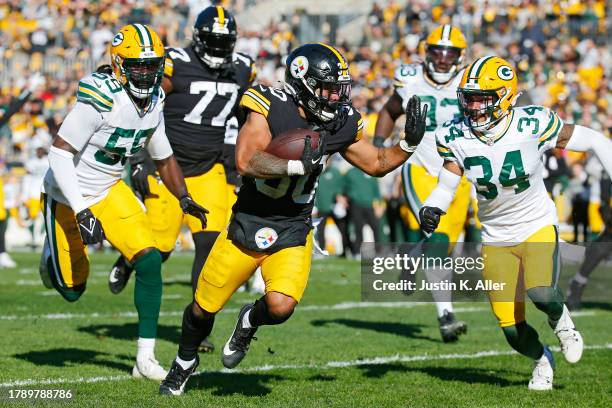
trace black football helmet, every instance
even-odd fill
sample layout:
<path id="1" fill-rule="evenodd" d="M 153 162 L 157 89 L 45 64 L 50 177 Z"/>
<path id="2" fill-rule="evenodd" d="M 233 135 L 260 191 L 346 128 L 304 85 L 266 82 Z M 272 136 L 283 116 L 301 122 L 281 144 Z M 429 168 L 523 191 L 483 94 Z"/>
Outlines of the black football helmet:
<path id="1" fill-rule="evenodd" d="M 194 50 L 201 60 L 212 69 L 220 69 L 228 66 L 231 62 L 234 48 L 237 36 L 237 26 L 234 16 L 228 11 L 220 6 L 210 6 L 205 9 L 198 15 L 194 24 L 192 46 Z"/>
<path id="2" fill-rule="evenodd" d="M 322 122 L 332 122 L 343 116 L 350 103 L 351 81 L 346 60 L 337 49 L 329 45 L 321 43 L 302 45 L 291 52 L 286 61 L 285 88 L 307 112 Z"/>

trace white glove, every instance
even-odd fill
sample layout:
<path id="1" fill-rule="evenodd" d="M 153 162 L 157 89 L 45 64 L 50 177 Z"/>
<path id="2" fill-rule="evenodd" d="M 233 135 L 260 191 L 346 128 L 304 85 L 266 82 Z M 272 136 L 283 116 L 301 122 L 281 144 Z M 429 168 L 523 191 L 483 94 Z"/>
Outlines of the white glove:
<path id="1" fill-rule="evenodd" d="M 39 87 L 44 85 L 46 81 L 45 80 L 44 76 L 40 73 L 39 72 L 35 72 L 35 73 L 31 75 L 27 82 L 26 88 L 31 93 L 38 89 Z"/>

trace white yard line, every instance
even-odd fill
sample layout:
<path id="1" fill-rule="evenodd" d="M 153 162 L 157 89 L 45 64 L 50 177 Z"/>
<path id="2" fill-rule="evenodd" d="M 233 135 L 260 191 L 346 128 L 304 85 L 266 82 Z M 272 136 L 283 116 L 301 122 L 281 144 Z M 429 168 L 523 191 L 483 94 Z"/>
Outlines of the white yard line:
<path id="1" fill-rule="evenodd" d="M 299 306 L 297 310 L 300 312 L 317 311 L 350 310 L 352 309 L 371 308 L 410 308 L 430 305 L 430 303 L 422 302 L 344 302 L 340 303 L 327 305 L 309 305 Z M 126 311 L 128 312 L 106 313 L 58 313 L 35 315 L 0 315 L 0 321 L 5 320 L 61 320 L 77 318 L 95 319 L 98 318 L 110 318 L 123 317 L 128 318 L 137 317 L 136 311 Z M 455 312 L 477 312 L 489 309 L 484 307 L 474 307 L 456 308 Z M 176 311 L 162 311 L 159 317 L 178 316 L 182 316 L 184 310 Z M 240 308 L 225 308 L 220 313 L 237 313 Z M 59 295 L 52 291 L 43 291 L 38 294 L 44 296 Z M 165 299 L 174 299 L 179 298 L 169 294 Z"/>
<path id="2" fill-rule="evenodd" d="M 382 356 L 370 358 L 344 361 L 330 361 L 317 364 L 273 365 L 268 365 L 249 367 L 231 370 L 225 369 L 210 371 L 200 371 L 194 374 L 195 376 L 218 373 L 244 373 L 263 372 L 286 369 L 293 370 L 320 369 L 327 369 L 351 367 L 365 365 L 380 365 L 399 362 L 401 363 L 419 361 L 452 360 L 469 359 L 477 359 L 516 354 L 516 352 L 509 350 L 490 350 L 474 353 L 460 353 L 433 355 L 428 354 L 418 355 L 402 355 Z M 60 384 L 89 383 L 121 381 L 128 380 L 133 377 L 126 375 L 108 376 L 66 378 L 42 379 L 30 379 L 16 380 L 0 383 L 0 387 L 33 386 Z M 585 346 L 585 349 L 593 350 L 612 349 L 612 343 L 607 343 L 609 344 Z M 558 347 L 553 349 L 558 352 Z"/>
<path id="3" fill-rule="evenodd" d="M 423 302 L 341 302 L 341 303 L 326 305 L 310 305 L 298 306 L 298 312 L 321 311 L 325 311 L 379 308 L 409 308 L 432 305 L 431 303 Z M 0 321 L 6 320 L 10 321 L 15 320 L 64 320 L 77 318 L 92 319 L 115 318 L 130 318 L 137 317 L 136 311 L 123 311 L 125 312 L 107 313 L 58 313 L 34 315 L 35 314 L 23 315 L 0 315 Z M 454 311 L 458 313 L 467 313 L 484 311 L 489 310 L 489 307 L 484 305 L 481 307 L 457 307 Z M 165 311 L 160 312 L 160 317 L 182 316 L 183 310 Z M 579 311 L 571 313 L 573 317 L 592 316 L 599 313 L 596 311 Z M 220 313 L 237 313 L 240 308 L 225 308 Z M 40 296 L 50 296 L 57 293 L 53 291 L 44 291 L 39 293 Z M 169 294 L 163 299 L 176 299 L 179 298 Z"/>

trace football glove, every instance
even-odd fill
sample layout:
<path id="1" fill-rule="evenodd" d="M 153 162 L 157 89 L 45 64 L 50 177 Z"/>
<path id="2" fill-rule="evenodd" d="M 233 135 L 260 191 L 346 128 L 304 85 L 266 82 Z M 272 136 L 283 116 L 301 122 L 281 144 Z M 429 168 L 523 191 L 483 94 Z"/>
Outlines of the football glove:
<path id="1" fill-rule="evenodd" d="M 92 213 L 89 209 L 85 209 L 76 214 L 76 218 L 82 240 L 85 245 L 88 245 L 100 243 L 104 240 L 104 233 L 102 226 L 100 222 Z"/>
<path id="2" fill-rule="evenodd" d="M 301 158 L 299 159 L 302 163 L 304 170 L 304 174 L 309 174 L 316 170 L 321 164 L 322 157 L 325 153 L 325 140 L 327 132 L 322 130 L 319 134 L 319 140 L 317 148 L 313 149 L 311 140 L 311 136 L 306 136 L 304 143 L 305 143 Z"/>
<path id="3" fill-rule="evenodd" d="M 143 199 L 147 197 L 152 196 L 149 186 L 148 179 L 148 174 L 145 167 L 146 166 L 142 163 L 131 164 L 130 181 L 131 185 L 134 191 L 138 193 Z"/>
<path id="4" fill-rule="evenodd" d="M 437 228 L 439 224 L 441 215 L 446 213 L 439 208 L 425 206 L 420 209 L 419 214 L 420 225 L 422 230 L 427 234 L 432 234 Z"/>
<path id="5" fill-rule="evenodd" d="M 200 220 L 203 229 L 206 228 L 207 223 L 207 219 L 206 214 L 210 212 L 198 204 L 187 194 L 180 198 L 179 202 L 182 210 L 184 214 L 188 214 Z"/>
<path id="6" fill-rule="evenodd" d="M 404 139 L 410 148 L 416 148 L 422 139 L 424 135 L 426 127 L 426 121 L 428 110 L 428 105 L 426 105 L 424 109 L 421 109 L 421 101 L 419 97 L 414 94 L 409 100 L 406 107 L 406 119 L 404 132 Z"/>

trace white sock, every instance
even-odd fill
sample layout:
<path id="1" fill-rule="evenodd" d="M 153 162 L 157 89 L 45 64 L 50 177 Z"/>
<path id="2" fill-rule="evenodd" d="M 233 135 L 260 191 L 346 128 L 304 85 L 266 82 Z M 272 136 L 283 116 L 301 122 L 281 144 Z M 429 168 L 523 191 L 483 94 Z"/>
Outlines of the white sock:
<path id="1" fill-rule="evenodd" d="M 454 312 L 453 311 L 453 306 L 451 302 L 435 302 L 437 310 L 438 317 L 442 317 L 443 316 L 445 311 L 447 311 L 450 313 Z"/>
<path id="2" fill-rule="evenodd" d="M 252 309 L 250 310 L 248 310 L 243 317 L 242 324 L 243 327 L 248 329 L 252 328 L 249 317 Z"/>
<path id="3" fill-rule="evenodd" d="M 144 359 L 150 357 L 154 357 L 155 338 L 139 338 L 137 342 L 138 349 L 137 354 L 137 359 Z"/>
<path id="4" fill-rule="evenodd" d="M 175 359 L 176 362 L 185 370 L 189 368 L 195 363 L 195 359 L 189 360 L 189 361 L 181 359 L 181 358 L 177 356 Z"/>
<path id="5" fill-rule="evenodd" d="M 573 278 L 573 280 L 582 285 L 584 285 L 588 282 L 588 278 L 584 276 L 579 273 L 576 273 Z"/>

